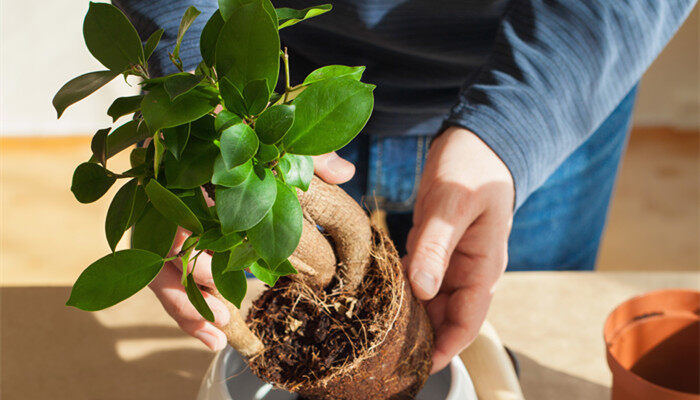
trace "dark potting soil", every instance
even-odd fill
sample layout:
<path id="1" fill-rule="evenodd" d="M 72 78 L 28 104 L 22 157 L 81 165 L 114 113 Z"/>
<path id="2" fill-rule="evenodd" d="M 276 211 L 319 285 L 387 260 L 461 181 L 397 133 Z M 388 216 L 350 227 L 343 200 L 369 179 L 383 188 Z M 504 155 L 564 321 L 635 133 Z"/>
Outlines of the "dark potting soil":
<path id="1" fill-rule="evenodd" d="M 335 279 L 325 290 L 311 293 L 294 289 L 300 287 L 287 278 L 283 278 L 254 302 L 248 317 L 250 327 L 262 340 L 265 345 L 265 352 L 251 363 L 251 368 L 265 379 L 282 384 L 301 384 L 324 377 L 331 369 L 341 366 L 358 356 L 358 351 L 368 348 L 378 333 L 375 319 L 385 311 L 391 302 L 391 292 L 381 273 L 373 274 L 371 266 L 356 297 L 350 296 L 338 289 L 338 283 Z"/>

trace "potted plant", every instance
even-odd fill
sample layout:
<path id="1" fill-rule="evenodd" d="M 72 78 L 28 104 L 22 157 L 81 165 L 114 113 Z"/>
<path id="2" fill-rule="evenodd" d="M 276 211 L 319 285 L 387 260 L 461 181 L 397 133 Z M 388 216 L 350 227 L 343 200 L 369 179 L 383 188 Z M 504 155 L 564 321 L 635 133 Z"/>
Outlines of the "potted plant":
<path id="1" fill-rule="evenodd" d="M 76 281 L 66 305 L 89 311 L 107 308 L 143 289 L 160 271 L 165 262 L 180 258 L 184 267 L 181 282 L 192 304 L 207 321 L 215 319 L 192 275 L 198 257 L 205 251 L 213 255 L 212 268 L 217 296 L 229 306 L 232 321 L 224 328 L 230 344 L 247 360 L 253 372 L 268 381 L 313 399 L 354 399 L 411 398 L 425 382 L 431 367 L 432 331 L 425 311 L 412 295 L 402 273 L 398 254 L 384 233 L 372 227 L 366 213 L 345 192 L 314 177 L 311 156 L 335 151 L 350 142 L 368 121 L 373 105 L 373 86 L 360 81 L 364 67 L 328 66 L 312 71 L 302 83 L 289 82 L 290 59 L 280 47 L 279 30 L 331 10 L 330 4 L 299 10 L 273 7 L 269 0 L 219 0 L 219 9 L 208 21 L 200 37 L 202 60 L 193 73 L 184 71 L 178 52 L 183 35 L 199 12 L 192 6 L 184 14 L 170 58 L 181 72 L 166 76 L 149 77 L 148 61 L 163 32 L 159 29 L 143 45 L 136 31 L 121 11 L 110 4 L 91 3 L 82 28 L 89 52 L 107 68 L 82 75 L 66 83 L 52 100 L 59 117 L 68 106 L 82 99 L 118 76 L 139 78 L 143 95 L 117 98 L 106 112 L 114 119 L 134 113 L 133 119 L 115 129 L 98 129 L 91 142 L 92 157 L 75 169 L 71 189 L 79 203 L 90 203 L 102 197 L 117 181 L 125 182 L 114 196 L 106 216 L 105 229 L 111 253 L 89 265 Z M 237 311 L 246 292 L 246 269 L 271 287 L 255 302 L 247 320 Z M 130 149 L 131 168 L 120 173 L 109 169 L 109 158 L 148 138 L 148 146 Z M 178 226 L 192 232 L 177 255 L 168 257 Z M 117 244 L 128 229 L 133 229 L 132 249 L 115 251 Z M 281 64 L 284 72 L 283 91 L 275 93 Z"/>

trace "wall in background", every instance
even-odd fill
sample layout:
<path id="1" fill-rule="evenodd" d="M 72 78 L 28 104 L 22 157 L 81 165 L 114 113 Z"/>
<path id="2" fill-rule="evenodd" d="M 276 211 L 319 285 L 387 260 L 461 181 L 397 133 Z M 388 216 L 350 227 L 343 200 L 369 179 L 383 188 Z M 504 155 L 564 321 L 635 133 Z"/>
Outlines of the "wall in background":
<path id="1" fill-rule="evenodd" d="M 634 122 L 637 126 L 672 127 L 684 130 L 700 130 L 700 9 L 697 5 L 682 27 L 646 73 L 641 83 L 637 103 Z"/>
<path id="2" fill-rule="evenodd" d="M 53 95 L 63 83 L 80 73 L 103 69 L 92 57 L 84 46 L 81 27 L 88 4 L 87 0 L 42 1 L 36 0 L 12 1 L 0 1 L 0 136 L 89 134 L 112 123 L 104 112 L 116 96 L 133 94 L 138 91 L 137 87 L 128 87 L 119 77 L 91 97 L 89 101 L 73 105 L 58 122 L 51 104 Z M 697 6 L 689 19 L 645 76 L 640 91 L 635 121 L 636 125 L 665 126 L 696 130 L 700 129 L 700 26 L 699 11 Z"/>
<path id="3" fill-rule="evenodd" d="M 28 135 L 58 135 L 91 134 L 98 129 L 111 125 L 111 120 L 105 112 L 115 97 L 137 93 L 137 85 L 129 87 L 120 76 L 89 97 L 89 101 L 84 101 L 71 106 L 64 114 L 60 120 L 56 120 L 56 113 L 51 104 L 54 93 L 67 81 L 80 74 L 105 69 L 100 63 L 93 58 L 85 46 L 82 35 L 82 22 L 89 4 L 88 0 L 71 0 L 51 1 L 33 0 L 15 1 L 0 1 L 0 136 Z"/>

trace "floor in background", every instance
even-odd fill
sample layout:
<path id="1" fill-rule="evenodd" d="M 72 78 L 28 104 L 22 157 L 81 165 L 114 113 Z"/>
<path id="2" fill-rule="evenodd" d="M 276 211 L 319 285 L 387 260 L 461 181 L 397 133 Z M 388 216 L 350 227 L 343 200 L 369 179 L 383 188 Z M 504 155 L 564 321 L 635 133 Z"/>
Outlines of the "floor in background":
<path id="1" fill-rule="evenodd" d="M 0 138 L 0 190 L 1 194 L 0 279 L 5 285 L 70 285 L 87 265 L 108 252 L 103 225 L 110 198 L 116 190 L 116 186 L 102 199 L 92 204 L 82 205 L 76 202 L 69 190 L 72 172 L 76 165 L 89 157 L 89 137 L 68 137 L 64 138 Z M 700 167 L 699 160 L 700 132 L 685 133 L 659 129 L 637 129 L 633 134 L 622 168 L 599 261 L 600 269 L 645 270 L 691 270 L 700 268 Z M 108 161 L 109 168 L 120 172 L 128 167 L 128 156 L 126 152 Z"/>

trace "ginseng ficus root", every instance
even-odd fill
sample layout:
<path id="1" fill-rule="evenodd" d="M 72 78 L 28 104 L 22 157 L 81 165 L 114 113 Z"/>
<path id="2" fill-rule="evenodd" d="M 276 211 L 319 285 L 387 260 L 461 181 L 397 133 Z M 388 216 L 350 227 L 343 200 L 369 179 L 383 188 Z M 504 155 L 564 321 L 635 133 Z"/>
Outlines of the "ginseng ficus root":
<path id="1" fill-rule="evenodd" d="M 368 217 L 361 207 L 340 188 L 314 178 L 307 192 L 298 192 L 304 216 L 303 232 L 299 245 L 290 260 L 299 273 L 283 279 L 255 301 L 246 323 L 235 307 L 227 302 L 232 315 L 231 321 L 224 330 L 231 345 L 247 358 L 253 372 L 278 386 L 315 400 L 411 399 L 424 384 L 431 367 L 430 358 L 433 345 L 433 333 L 425 310 L 413 296 L 403 274 L 398 254 L 385 233 L 373 228 Z"/>

